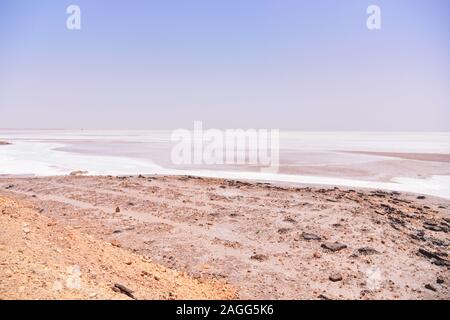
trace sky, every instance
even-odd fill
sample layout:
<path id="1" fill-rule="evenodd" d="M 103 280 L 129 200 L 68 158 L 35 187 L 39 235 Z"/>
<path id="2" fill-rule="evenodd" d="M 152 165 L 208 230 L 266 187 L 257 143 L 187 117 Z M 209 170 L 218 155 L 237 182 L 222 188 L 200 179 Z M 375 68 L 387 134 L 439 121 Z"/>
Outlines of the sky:
<path id="1" fill-rule="evenodd" d="M 0 128 L 115 129 L 160 129 L 193 128 L 194 120 L 202 120 L 204 128 L 260 128 L 307 131 L 450 131 L 450 0 L 245 0 L 145 0 L 95 0 L 0 0 Z M 368 30 L 366 8 L 373 3 L 381 7 L 381 30 Z M 81 8 L 81 30 L 68 30 L 66 8 L 73 3 Z"/>

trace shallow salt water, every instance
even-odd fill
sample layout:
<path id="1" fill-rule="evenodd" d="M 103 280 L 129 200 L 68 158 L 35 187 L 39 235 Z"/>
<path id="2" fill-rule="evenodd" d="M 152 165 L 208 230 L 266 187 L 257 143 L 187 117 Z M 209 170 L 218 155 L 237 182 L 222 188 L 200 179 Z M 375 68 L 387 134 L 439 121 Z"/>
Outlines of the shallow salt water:
<path id="1" fill-rule="evenodd" d="M 426 194 L 450 199 L 450 175 L 434 175 L 423 178 L 397 176 L 388 181 L 377 181 L 344 177 L 329 177 L 323 174 L 307 175 L 236 171 L 225 171 L 200 169 L 178 170 L 161 164 L 157 165 L 154 160 L 171 152 L 170 131 L 68 131 L 46 130 L 14 131 L 0 131 L 0 139 L 14 143 L 10 145 L 0 146 L 0 175 L 16 175 L 29 174 L 38 176 L 65 175 L 73 171 L 82 170 L 94 175 L 169 174 L 184 174 L 211 177 L 310 184 L 344 186 L 359 188 L 373 188 Z M 365 163 L 379 161 L 384 157 L 355 154 L 336 154 L 334 150 L 450 154 L 450 133 L 403 133 L 399 134 L 373 133 L 318 133 L 282 132 L 280 141 L 281 151 L 299 151 L 305 156 L 300 159 L 295 159 L 298 165 L 311 165 L 318 166 L 336 163 L 363 167 Z"/>

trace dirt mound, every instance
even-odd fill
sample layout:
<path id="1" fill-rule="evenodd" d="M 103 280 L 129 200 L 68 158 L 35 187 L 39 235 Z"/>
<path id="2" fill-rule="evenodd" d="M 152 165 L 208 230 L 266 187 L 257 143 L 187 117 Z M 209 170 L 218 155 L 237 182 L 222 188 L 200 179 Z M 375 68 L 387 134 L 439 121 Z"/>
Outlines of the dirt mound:
<path id="1" fill-rule="evenodd" d="M 98 240 L 74 228 L 60 225 L 53 220 L 42 215 L 38 212 L 9 198 L 0 197 L 0 265 L 0 299 L 181 299 L 229 299 L 237 297 L 234 289 L 220 281 L 194 279 L 182 273 L 161 266 L 153 262 L 147 257 L 130 252 L 113 244 Z"/>

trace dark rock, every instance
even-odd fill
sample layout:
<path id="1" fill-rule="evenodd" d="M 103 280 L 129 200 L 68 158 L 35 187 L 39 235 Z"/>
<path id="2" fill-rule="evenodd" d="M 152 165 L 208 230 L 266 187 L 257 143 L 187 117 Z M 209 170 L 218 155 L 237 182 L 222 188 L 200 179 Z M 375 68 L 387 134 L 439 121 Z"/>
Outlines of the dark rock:
<path id="1" fill-rule="evenodd" d="M 296 222 L 297 221 L 290 217 L 285 217 L 283 220 L 283 221 L 295 224 Z"/>
<path id="2" fill-rule="evenodd" d="M 313 240 L 321 240 L 321 237 L 317 235 L 309 233 L 302 233 L 302 235 L 303 239 L 308 241 Z"/>
<path id="3" fill-rule="evenodd" d="M 113 288 L 113 291 L 118 292 L 124 294 L 133 299 L 136 300 L 136 299 L 133 294 L 135 292 L 131 290 L 123 285 L 116 283 L 115 283 Z"/>
<path id="4" fill-rule="evenodd" d="M 391 222 L 395 224 L 404 226 L 405 225 L 405 221 L 396 217 L 394 217 L 390 216 L 389 219 Z"/>
<path id="5" fill-rule="evenodd" d="M 426 241 L 425 237 L 424 236 L 424 231 L 422 230 L 417 231 L 415 234 L 410 234 L 410 237 L 413 239 L 421 241 Z"/>
<path id="6" fill-rule="evenodd" d="M 442 276 L 438 276 L 436 280 L 437 283 L 439 284 L 443 284 L 445 282 L 443 277 Z"/>
<path id="7" fill-rule="evenodd" d="M 347 248 L 347 245 L 336 242 L 334 243 L 323 243 L 321 246 L 321 247 L 331 251 L 334 252 L 339 251 L 343 249 Z"/>
<path id="8" fill-rule="evenodd" d="M 260 254 L 256 254 L 250 257 L 253 260 L 261 261 L 265 261 L 269 259 L 266 255 Z"/>
<path id="9" fill-rule="evenodd" d="M 116 207 L 115 211 L 116 213 L 120 213 L 120 208 L 118 207 Z"/>
<path id="10" fill-rule="evenodd" d="M 430 241 L 432 243 L 437 246 L 443 247 L 447 247 L 450 243 L 448 243 L 444 240 L 442 240 L 432 237 L 427 237 L 426 240 Z"/>
<path id="11" fill-rule="evenodd" d="M 424 200 L 422 199 L 426 199 L 426 197 L 422 195 L 420 196 L 418 196 L 417 199 Z"/>
<path id="12" fill-rule="evenodd" d="M 426 229 L 438 232 L 444 231 L 443 228 L 434 223 L 427 222 L 423 224 L 423 227 Z"/>
<path id="13" fill-rule="evenodd" d="M 378 254 L 380 253 L 376 250 L 370 247 L 363 247 L 358 249 L 357 248 L 357 253 L 361 255 L 373 255 Z"/>
<path id="14" fill-rule="evenodd" d="M 396 230 L 400 231 L 401 230 L 398 225 L 394 223 L 390 223 L 390 226 Z"/>
<path id="15" fill-rule="evenodd" d="M 335 282 L 342 281 L 343 278 L 341 274 L 337 273 L 330 275 L 329 278 L 330 281 Z"/>
<path id="16" fill-rule="evenodd" d="M 6 189 L 10 189 L 14 188 L 14 185 L 12 184 L 8 185 L 4 188 Z"/>
<path id="17" fill-rule="evenodd" d="M 443 258 L 438 254 L 440 253 L 434 253 L 421 248 L 418 251 L 418 255 L 424 256 L 425 257 L 429 259 L 431 263 L 432 263 L 439 266 L 450 266 L 450 261 L 447 260 Z"/>
<path id="18" fill-rule="evenodd" d="M 430 284 L 426 284 L 425 287 L 426 289 L 436 292 L 437 291 L 435 287 L 434 287 Z"/>

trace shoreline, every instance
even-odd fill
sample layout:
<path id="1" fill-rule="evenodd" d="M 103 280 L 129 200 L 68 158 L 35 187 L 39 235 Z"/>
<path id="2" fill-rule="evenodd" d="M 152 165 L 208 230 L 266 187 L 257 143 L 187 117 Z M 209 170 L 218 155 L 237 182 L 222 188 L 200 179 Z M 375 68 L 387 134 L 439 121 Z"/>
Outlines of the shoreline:
<path id="1" fill-rule="evenodd" d="M 24 203 L 43 216 L 102 241 L 118 243 L 122 249 L 150 257 L 156 263 L 196 279 L 223 280 L 235 288 L 240 299 L 320 299 L 324 297 L 332 299 L 449 299 L 450 263 L 448 255 L 450 223 L 449 216 L 450 200 L 377 190 L 365 190 L 335 187 L 325 188 L 185 176 L 141 176 L 130 176 L 64 176 L 41 178 L 0 178 L 0 197 L 8 197 Z"/>
<path id="2" fill-rule="evenodd" d="M 263 172 L 259 178 L 258 173 L 250 172 L 211 171 L 207 172 L 200 171 L 186 171 L 174 172 L 168 169 L 169 173 L 135 174 L 112 175 L 110 174 L 90 174 L 82 169 L 68 174 L 54 175 L 13 174 L 0 174 L 0 181 L 3 179 L 16 179 L 50 178 L 78 176 L 98 178 L 107 177 L 136 177 L 140 176 L 147 177 L 197 177 L 207 179 L 241 180 L 253 183 L 257 183 L 261 182 L 276 185 L 296 186 L 300 187 L 305 186 L 321 188 L 325 187 L 329 188 L 336 187 L 351 189 L 360 189 L 364 191 L 372 191 L 376 190 L 400 192 L 415 195 L 424 195 L 450 201 L 450 191 L 445 194 L 421 192 L 394 182 L 384 182 L 357 180 L 315 176 L 302 176 L 286 174 L 274 174 L 269 177 L 265 177 Z M 415 179 L 420 180 L 424 181 L 427 179 Z M 325 180 L 330 182 L 320 182 Z"/>
<path id="3" fill-rule="evenodd" d="M 140 174 L 185 175 L 229 179 L 250 180 L 307 185 L 335 186 L 379 189 L 430 195 L 450 199 L 450 170 L 447 152 L 447 136 L 431 135 L 430 142 L 422 145 L 422 137 L 413 136 L 408 139 L 393 135 L 399 141 L 398 152 L 356 151 L 335 151 L 352 149 L 338 148 L 339 144 L 333 149 L 319 149 L 327 147 L 327 138 L 318 133 L 311 135 L 297 133 L 285 141 L 286 146 L 280 150 L 280 166 L 277 174 L 261 173 L 258 166 L 235 166 L 231 167 L 216 165 L 189 166 L 181 167 L 172 165 L 169 160 L 170 144 L 159 135 L 152 131 L 121 135 L 116 132 L 106 132 L 104 136 L 97 132 L 85 132 L 75 131 L 65 135 L 37 131 L 31 135 L 16 133 L 15 145 L 2 149 L 3 154 L 0 163 L 0 175 L 21 174 L 34 174 L 40 176 L 66 175 L 76 170 L 86 171 L 92 175 L 136 175 Z M 388 150 L 392 149 L 392 142 L 381 148 L 379 142 L 391 136 L 375 135 L 364 144 L 368 138 L 364 135 L 352 141 L 347 135 L 341 135 L 341 145 L 351 144 L 358 151 L 363 144 L 368 151 L 376 148 Z M 318 149 L 308 149 L 308 142 L 318 142 Z M 4 140 L 11 136 L 4 134 Z M 32 140 L 33 134 L 37 140 Z M 417 144 L 410 143 L 417 140 Z M 417 152 L 421 150 L 426 153 Z"/>

